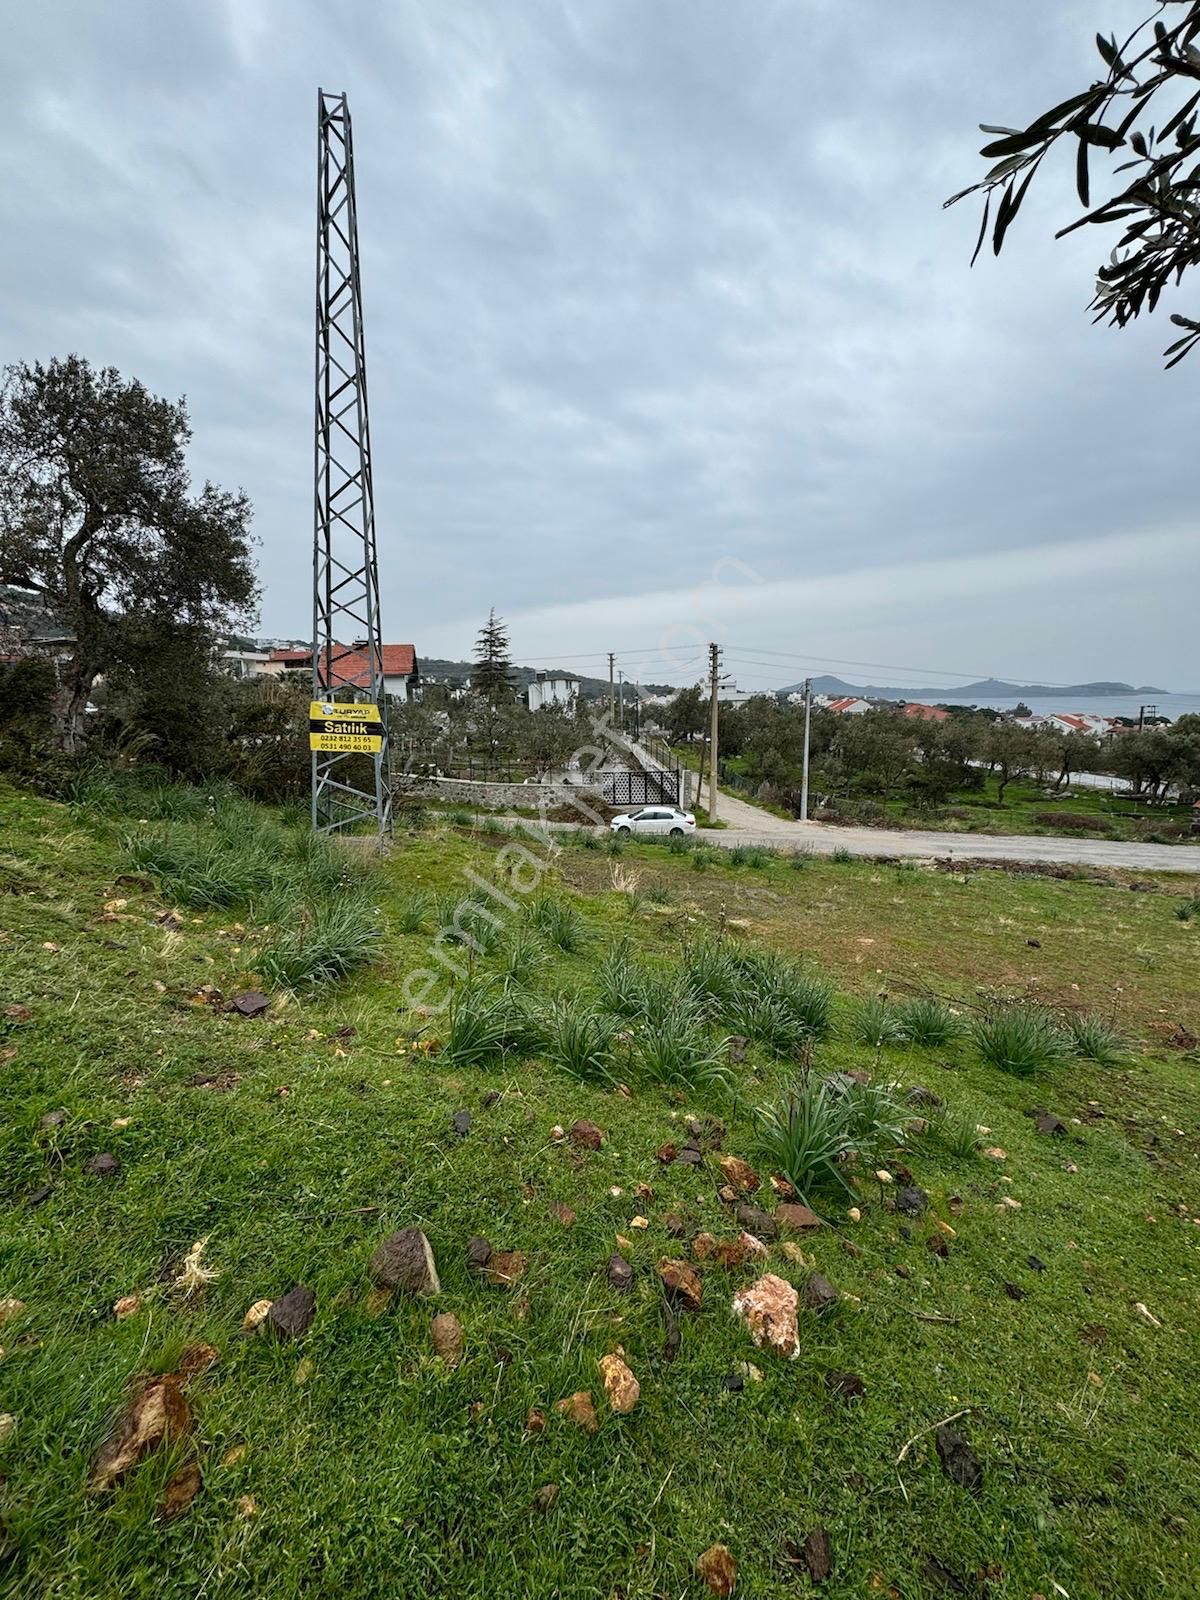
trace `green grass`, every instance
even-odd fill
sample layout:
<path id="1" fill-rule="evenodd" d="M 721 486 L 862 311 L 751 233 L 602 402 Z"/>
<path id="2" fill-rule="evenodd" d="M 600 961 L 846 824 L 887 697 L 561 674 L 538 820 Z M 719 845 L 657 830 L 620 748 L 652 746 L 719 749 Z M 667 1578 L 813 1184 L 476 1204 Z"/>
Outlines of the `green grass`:
<path id="1" fill-rule="evenodd" d="M 1134 895 L 1125 883 L 926 871 L 905 882 L 867 862 L 703 871 L 646 844 L 626 848 L 674 896 L 670 916 L 632 915 L 602 850 L 540 851 L 543 894 L 585 919 L 587 940 L 568 951 L 517 911 L 485 953 L 443 941 L 413 899 L 457 905 L 472 870 L 516 894 L 479 830 L 407 829 L 382 865 L 338 850 L 319 903 L 367 903 L 377 915 L 368 959 L 345 976 L 281 989 L 264 977 L 265 912 L 326 872 L 292 847 L 302 824 L 258 813 L 275 844 L 272 876 L 229 905 L 188 905 L 123 853 L 129 832 L 223 829 L 239 801 L 118 778 L 65 807 L 0 787 L 0 1293 L 27 1308 L 0 1328 L 0 1411 L 16 1419 L 0 1450 L 0 1594 L 26 1600 L 408 1595 L 573 1600 L 703 1595 L 694 1560 L 718 1540 L 738 1559 L 738 1595 L 782 1600 L 810 1587 L 788 1562 L 788 1542 L 827 1527 L 835 1560 L 823 1597 L 932 1594 L 931 1555 L 970 1593 L 985 1567 L 994 1600 L 1067 1590 L 1072 1600 L 1133 1600 L 1193 1592 L 1200 1490 L 1193 1430 L 1200 1077 L 1187 1037 L 1200 1031 L 1200 941 L 1171 911 L 1182 889 L 1166 877 Z M 722 1178 L 707 1134 L 702 1168 L 655 1158 L 712 1117 L 727 1125 L 722 1148 L 757 1164 L 762 1205 L 795 1144 L 763 1147 L 753 1106 L 781 1106 L 805 1070 L 753 1039 L 738 1062 L 720 1044 L 742 990 L 793 996 L 801 979 L 819 990 L 804 1048 L 843 1125 L 870 1135 L 870 1154 L 809 1185 L 831 1225 L 798 1242 L 847 1298 L 834 1318 L 801 1312 L 801 1355 L 791 1363 L 754 1350 L 729 1301 L 763 1269 L 802 1286 L 809 1269 L 773 1243 L 769 1261 L 734 1271 L 701 1261 L 702 1309 L 680 1317 L 679 1356 L 667 1361 L 657 1261 L 689 1253 L 664 1218 L 732 1240 L 742 1226 L 716 1196 Z M 902 1072 L 948 1102 L 918 1139 L 880 1073 L 847 1107 L 844 1075 L 865 1057 L 828 1019 L 878 991 L 937 994 L 961 1014 L 1098 1015 L 1122 1040 L 1115 1065 L 1066 1051 L 1052 1072 L 1029 1082 L 982 1060 L 970 1035 L 905 1043 Z M 219 1363 L 191 1385 L 192 1438 L 146 1459 L 109 1495 L 87 1492 L 88 1467 L 130 1390 L 202 1339 L 220 1350 Z M 366 1265 L 380 1238 L 406 1224 L 423 1227 L 439 1262 L 442 1294 L 371 1313 Z M 301 1282 L 315 1289 L 318 1315 L 302 1342 L 277 1346 L 240 1333 L 247 1307 Z M 554 1019 L 613 1015 L 604 984 L 627 1000 L 611 1039 L 620 1094 L 573 1038 L 555 1060 Z M 928 1429 L 956 1411 L 985 1469 L 978 1497 L 944 1477 Z M 465 1244 L 474 1233 L 527 1256 L 525 1277 L 506 1290 L 467 1270 Z M 620 1345 L 643 1390 L 629 1417 L 607 1411 L 596 1361 Z M 190 1450 L 204 1473 L 201 1494 L 174 1523 L 156 1514 L 167 1480 Z M 873 1165 L 910 1168 L 931 1210 L 902 1224 Z M 203 1237 L 217 1277 L 189 1303 L 169 1290 L 184 1253 Z M 466 1353 L 453 1371 L 432 1355 L 428 1327 L 435 1310 L 461 1319 Z M 592 1391 L 600 1430 L 586 1435 L 552 1410 L 580 1388 Z M 639 1070 L 640 1036 L 675 1022 L 662 1073 Z M 270 1013 L 244 1020 L 213 998 L 267 985 Z M 826 1390 L 829 1371 L 861 1373 L 866 1394 L 849 1407 Z M 580 1117 L 604 1130 L 598 1152 L 551 1136 Z M 1040 1104 L 1068 1122 L 1067 1138 L 1040 1137 L 1025 1111 Z M 630 1295 L 608 1288 L 607 1259 L 619 1247 L 635 1271 Z M 117 1178 L 90 1177 L 86 1161 L 106 1149 L 122 1162 Z M 955 1228 L 944 1260 L 925 1249 L 937 1217 Z M 749 1360 L 763 1375 L 733 1393 L 724 1380 Z M 136 1291 L 145 1309 L 119 1322 L 110 1307 Z M 1008 1151 L 1004 1163 L 972 1156 L 976 1139 Z M 535 1494 L 557 1483 L 554 1509 L 531 1515 Z M 435 979 L 418 1003 L 410 980 L 424 969 Z M 543 1433 L 526 1430 L 530 1406 L 548 1415 Z"/>
<path id="2" fill-rule="evenodd" d="M 962 1031 L 959 1021 L 945 1004 L 933 997 L 920 997 L 900 1003 L 896 1008 L 905 1042 L 935 1049 L 950 1044 Z"/>

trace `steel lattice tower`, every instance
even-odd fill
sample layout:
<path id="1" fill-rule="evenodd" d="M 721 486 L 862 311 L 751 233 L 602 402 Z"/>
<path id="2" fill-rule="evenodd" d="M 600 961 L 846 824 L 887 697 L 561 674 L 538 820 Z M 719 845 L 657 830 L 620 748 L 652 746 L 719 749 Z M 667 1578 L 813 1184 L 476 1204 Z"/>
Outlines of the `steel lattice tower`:
<path id="1" fill-rule="evenodd" d="M 351 121 L 346 95 L 318 91 L 318 207 L 316 303 L 313 700 L 365 700 L 383 709 L 383 662 Z M 390 826 L 390 771 L 385 720 L 381 751 L 374 755 L 314 752 L 312 756 L 312 826 L 323 831 L 348 829 L 369 820 L 384 834 Z M 367 762 L 373 763 L 373 783 L 366 776 Z"/>

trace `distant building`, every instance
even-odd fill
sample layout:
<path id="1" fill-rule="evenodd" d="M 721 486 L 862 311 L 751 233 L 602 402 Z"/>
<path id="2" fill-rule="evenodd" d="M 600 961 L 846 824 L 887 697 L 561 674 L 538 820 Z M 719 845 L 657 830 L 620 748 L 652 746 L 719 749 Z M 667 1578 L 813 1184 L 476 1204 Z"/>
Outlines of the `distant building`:
<path id="1" fill-rule="evenodd" d="M 391 700 L 404 702 L 417 697 L 420 685 L 419 668 L 413 644 L 385 644 L 382 648 L 383 692 Z M 370 664 L 365 641 L 361 640 L 350 646 L 335 644 L 332 653 L 333 674 L 340 686 L 366 690 L 370 685 Z M 312 649 L 288 648 L 270 652 L 269 664 L 288 675 L 312 671 Z"/>
<path id="2" fill-rule="evenodd" d="M 909 702 L 903 706 L 902 713 L 905 717 L 927 721 L 936 722 L 946 721 L 950 715 L 943 707 L 914 702 Z"/>
<path id="3" fill-rule="evenodd" d="M 566 676 L 538 672 L 527 688 L 527 700 L 530 711 L 535 711 L 553 705 L 571 708 L 577 701 L 580 691 L 580 681 Z"/>
<path id="4" fill-rule="evenodd" d="M 269 676 L 281 676 L 284 670 L 283 662 L 273 659 L 274 653 L 267 649 L 256 650 L 244 649 L 225 649 L 220 652 L 219 660 L 224 671 L 238 680 L 248 680 Z"/>
<path id="5" fill-rule="evenodd" d="M 823 708 L 840 715 L 863 715 L 874 709 L 870 702 L 859 697 L 837 697 L 825 700 Z"/>

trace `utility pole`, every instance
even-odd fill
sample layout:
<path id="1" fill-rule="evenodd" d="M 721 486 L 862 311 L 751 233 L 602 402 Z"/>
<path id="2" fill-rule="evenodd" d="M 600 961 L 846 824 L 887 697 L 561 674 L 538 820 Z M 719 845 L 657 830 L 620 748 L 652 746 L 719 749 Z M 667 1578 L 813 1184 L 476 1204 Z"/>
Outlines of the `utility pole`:
<path id="1" fill-rule="evenodd" d="M 809 764 L 811 703 L 812 697 L 811 678 L 806 678 L 804 688 L 804 735 L 801 798 L 801 821 L 806 822 L 808 818 Z"/>
<path id="2" fill-rule="evenodd" d="M 624 683 L 623 670 L 618 670 L 618 704 L 619 708 L 618 725 L 621 732 L 624 733 Z"/>
<path id="3" fill-rule="evenodd" d="M 608 655 L 609 679 L 610 690 L 609 699 L 609 708 L 610 726 L 615 719 L 616 714 L 614 681 L 615 653 L 610 651 Z"/>
<path id="4" fill-rule="evenodd" d="M 710 643 L 709 649 L 710 663 L 710 731 L 708 819 L 710 823 L 717 821 L 719 760 L 718 751 L 718 704 L 720 657 L 720 647 L 715 643 Z"/>

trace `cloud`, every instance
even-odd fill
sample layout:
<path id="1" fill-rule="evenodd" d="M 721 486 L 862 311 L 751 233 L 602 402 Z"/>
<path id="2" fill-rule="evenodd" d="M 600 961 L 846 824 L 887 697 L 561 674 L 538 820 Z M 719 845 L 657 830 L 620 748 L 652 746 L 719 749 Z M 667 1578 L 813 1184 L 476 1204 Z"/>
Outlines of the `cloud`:
<path id="1" fill-rule="evenodd" d="M 1159 372 L 1165 324 L 1097 331 L 1084 311 L 1101 243 L 1080 233 L 1056 245 L 1053 228 L 1075 212 L 1069 171 L 1039 179 L 1001 261 L 967 269 L 977 215 L 940 201 L 979 172 L 974 124 L 1033 115 L 1094 73 L 1093 23 L 1083 3 L 949 9 L 930 0 L 879 10 L 864 41 L 832 1 L 735 6 L 702 0 L 680 9 L 625 0 L 369 4 L 224 0 L 182 9 L 136 0 L 103 15 L 80 0 L 49 0 L 13 14 L 0 81 L 11 120 L 0 158 L 9 227 L 0 268 L 0 340 L 12 358 L 80 350 L 190 400 L 196 475 L 244 485 L 255 500 L 269 632 L 304 634 L 309 610 L 316 85 L 348 91 L 354 117 L 385 630 L 437 655 L 462 648 L 491 604 L 513 620 L 516 654 L 602 652 L 662 621 L 723 557 L 741 559 L 761 575 L 743 622 L 764 649 L 1003 667 L 1010 649 L 1053 679 L 1112 675 L 1177 682 L 1193 670 L 1181 596 L 1196 574 L 1187 539 L 1192 418 L 1178 398 L 1189 371 Z M 1139 17 L 1135 0 L 1115 0 L 1106 27 Z"/>

